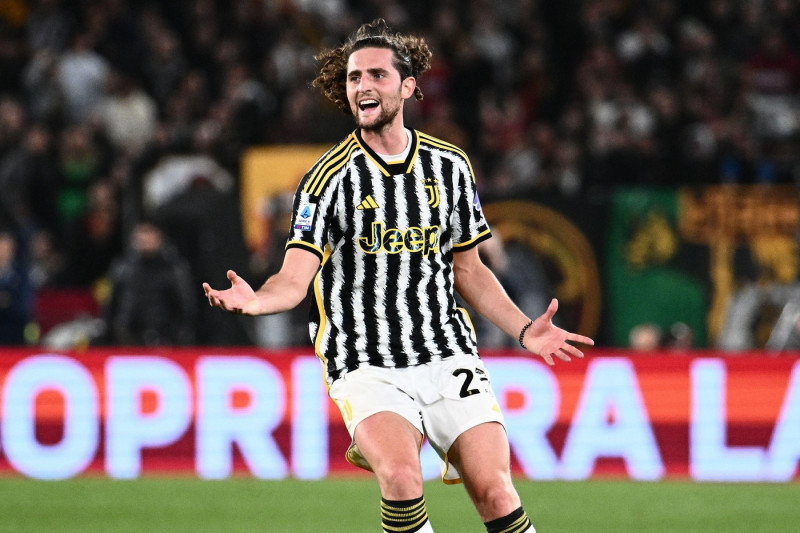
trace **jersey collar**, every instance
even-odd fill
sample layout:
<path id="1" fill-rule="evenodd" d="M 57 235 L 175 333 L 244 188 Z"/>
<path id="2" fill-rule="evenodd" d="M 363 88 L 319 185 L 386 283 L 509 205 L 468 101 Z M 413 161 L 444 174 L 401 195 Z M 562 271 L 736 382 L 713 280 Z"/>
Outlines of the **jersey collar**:
<path id="1" fill-rule="evenodd" d="M 393 164 L 388 164 L 373 150 L 364 141 L 361 135 L 360 129 L 356 129 L 354 133 L 357 141 L 360 147 L 371 161 L 378 167 L 385 177 L 410 173 L 419 151 L 419 137 L 415 129 L 410 129 L 411 135 L 411 148 L 405 160 L 401 162 Z"/>

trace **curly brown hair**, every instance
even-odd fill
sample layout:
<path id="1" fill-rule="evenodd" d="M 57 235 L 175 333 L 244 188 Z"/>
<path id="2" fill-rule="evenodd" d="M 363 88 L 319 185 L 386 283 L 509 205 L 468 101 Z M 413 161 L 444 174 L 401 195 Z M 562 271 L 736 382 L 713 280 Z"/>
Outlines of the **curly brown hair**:
<path id="1" fill-rule="evenodd" d="M 426 41 L 420 37 L 392 32 L 385 21 L 379 18 L 360 27 L 348 37 L 342 46 L 320 52 L 315 58 L 320 65 L 319 75 L 313 80 L 313 86 L 319 88 L 326 97 L 333 102 L 346 114 L 352 114 L 346 95 L 346 71 L 349 58 L 352 53 L 363 48 L 371 47 L 391 49 L 394 56 L 393 64 L 403 79 L 410 77 L 418 78 L 422 74 L 430 69 L 432 54 Z M 423 93 L 418 85 L 413 93 L 417 100 L 423 100 Z"/>

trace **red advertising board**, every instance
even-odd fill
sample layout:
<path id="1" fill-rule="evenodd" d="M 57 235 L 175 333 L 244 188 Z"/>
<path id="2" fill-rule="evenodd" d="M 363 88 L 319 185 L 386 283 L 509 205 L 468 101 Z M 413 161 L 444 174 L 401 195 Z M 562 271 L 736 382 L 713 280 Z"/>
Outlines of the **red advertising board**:
<path id="1" fill-rule="evenodd" d="M 358 471 L 343 459 L 350 440 L 335 405 L 327 397 L 320 364 L 309 350 L 276 351 L 210 348 L 149 350 L 112 348 L 53 353 L 37 350 L 0 350 L 0 473 L 58 480 L 92 472 L 115 478 L 133 478 L 153 473 L 183 473 L 213 480 L 238 475 L 277 479 L 289 477 L 312 479 Z M 483 355 L 506 420 L 514 473 L 534 479 L 584 479 L 607 474 L 641 480 L 686 477 L 700 481 L 789 481 L 797 478 L 800 458 L 800 353 L 775 357 L 762 353 L 727 356 L 720 352 L 646 354 L 596 349 L 585 360 L 551 367 L 515 352 L 495 351 Z M 425 478 L 439 476 L 439 460 L 427 444 L 421 453 Z"/>

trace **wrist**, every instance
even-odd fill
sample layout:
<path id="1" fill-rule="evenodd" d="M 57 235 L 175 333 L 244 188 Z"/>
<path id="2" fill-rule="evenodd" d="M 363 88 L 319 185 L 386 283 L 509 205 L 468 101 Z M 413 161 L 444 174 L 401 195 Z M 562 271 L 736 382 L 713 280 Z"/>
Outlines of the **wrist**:
<path id="1" fill-rule="evenodd" d="M 532 325 L 533 324 L 533 320 L 529 320 L 522 328 L 520 331 L 518 338 L 519 345 L 524 349 L 529 349 L 525 346 L 524 342 L 524 338 L 527 331 Z"/>

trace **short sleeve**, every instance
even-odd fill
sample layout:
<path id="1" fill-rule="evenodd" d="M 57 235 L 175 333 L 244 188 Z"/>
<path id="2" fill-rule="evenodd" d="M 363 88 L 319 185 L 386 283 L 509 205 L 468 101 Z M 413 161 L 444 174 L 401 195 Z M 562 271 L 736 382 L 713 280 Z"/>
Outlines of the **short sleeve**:
<path id="1" fill-rule="evenodd" d="M 469 161 L 465 159 L 460 175 L 459 192 L 455 206 L 453 220 L 453 241 L 454 251 L 465 251 L 475 246 L 481 242 L 491 237 L 491 232 L 483 213 L 474 178 Z"/>

